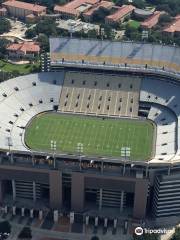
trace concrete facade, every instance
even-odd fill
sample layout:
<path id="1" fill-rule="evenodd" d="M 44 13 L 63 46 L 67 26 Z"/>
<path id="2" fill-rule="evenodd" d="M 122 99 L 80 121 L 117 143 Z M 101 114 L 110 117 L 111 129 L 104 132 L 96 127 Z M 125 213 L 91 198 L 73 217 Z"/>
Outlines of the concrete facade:
<path id="1" fill-rule="evenodd" d="M 103 209 L 102 203 L 102 199 L 103 189 L 109 189 L 118 191 L 122 191 L 121 194 L 125 192 L 129 192 L 134 193 L 134 198 L 133 217 L 140 219 L 144 218 L 146 214 L 147 195 L 148 189 L 148 180 L 143 178 L 139 179 L 134 177 L 112 176 L 108 176 L 101 174 L 96 174 L 81 172 L 72 172 L 71 175 L 71 210 L 75 212 L 83 212 L 85 207 L 85 188 L 92 188 L 100 190 L 101 194 L 100 204 L 101 206 L 99 210 Z M 61 209 L 63 206 L 63 179 L 61 170 L 46 169 L 42 169 L 28 168 L 12 166 L 4 166 L 0 165 L 0 201 L 3 202 L 3 196 L 4 198 L 3 189 L 5 186 L 3 183 L 8 180 L 10 180 L 12 184 L 12 200 L 17 202 L 16 195 L 16 181 L 27 181 L 32 182 L 33 189 L 32 194 L 32 200 L 36 203 L 36 196 L 35 191 L 37 183 L 42 184 L 49 184 L 49 206 L 54 209 Z M 122 199 L 119 203 L 119 207 L 122 211 L 123 206 Z"/>

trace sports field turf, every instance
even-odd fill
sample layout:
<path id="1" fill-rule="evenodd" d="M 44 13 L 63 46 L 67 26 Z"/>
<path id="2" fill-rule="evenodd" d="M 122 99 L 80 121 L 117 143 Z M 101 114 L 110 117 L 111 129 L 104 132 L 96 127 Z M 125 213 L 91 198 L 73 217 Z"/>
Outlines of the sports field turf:
<path id="1" fill-rule="evenodd" d="M 142 121 L 123 119 L 113 119 L 107 118 L 103 120 L 102 118 L 63 114 L 45 113 L 47 114 L 42 114 L 33 119 L 27 128 L 25 134 L 25 142 L 31 149 L 36 150 L 51 151 L 51 140 L 56 141 L 56 146 L 57 152 L 73 153 L 77 153 L 77 143 L 83 143 L 83 154 L 88 155 L 120 157 L 122 147 L 130 147 L 131 151 L 130 159 L 137 160 L 145 160 L 151 157 L 153 141 L 154 127 L 149 121 Z"/>

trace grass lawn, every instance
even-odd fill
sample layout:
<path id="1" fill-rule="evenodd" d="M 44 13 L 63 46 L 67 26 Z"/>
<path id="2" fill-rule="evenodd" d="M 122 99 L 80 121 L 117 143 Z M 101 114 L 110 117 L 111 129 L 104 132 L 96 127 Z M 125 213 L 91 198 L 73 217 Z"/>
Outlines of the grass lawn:
<path id="1" fill-rule="evenodd" d="M 83 154 L 94 156 L 108 156 L 119 157 L 121 153 L 121 147 L 131 147 L 131 159 L 136 160 L 146 160 L 151 157 L 153 141 L 154 127 L 150 121 L 141 121 L 122 119 L 104 119 L 95 117 L 91 117 L 63 114 L 45 113 L 47 114 L 42 114 L 33 119 L 27 128 L 25 134 L 25 142 L 31 149 L 36 150 L 51 151 L 50 142 L 52 140 L 56 141 L 57 148 L 57 152 L 76 153 L 77 143 L 83 143 Z"/>
<path id="2" fill-rule="evenodd" d="M 0 70 L 7 72 L 11 72 L 14 73 L 12 72 L 17 71 L 21 74 L 27 74 L 31 72 L 32 72 L 33 68 L 33 66 L 37 66 L 38 68 L 38 64 L 37 63 L 35 64 L 12 64 L 2 60 L 0 60 Z"/>
<path id="3" fill-rule="evenodd" d="M 129 26 L 137 29 L 138 27 L 139 29 L 140 23 L 140 22 L 133 20 L 129 20 L 128 24 Z"/>

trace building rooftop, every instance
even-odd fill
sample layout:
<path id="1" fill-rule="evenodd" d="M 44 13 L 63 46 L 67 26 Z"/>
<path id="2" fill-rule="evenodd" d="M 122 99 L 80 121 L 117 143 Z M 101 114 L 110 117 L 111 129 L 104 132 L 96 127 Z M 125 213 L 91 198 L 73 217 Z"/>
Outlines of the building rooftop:
<path id="1" fill-rule="evenodd" d="M 74 0 L 62 6 L 58 5 L 55 5 L 54 10 L 55 11 L 67 13 L 73 14 L 74 15 L 79 14 L 79 13 L 88 9 L 93 5 L 99 2 L 99 0 Z M 84 6 L 83 7 L 81 10 L 80 6 Z"/>
<path id="2" fill-rule="evenodd" d="M 30 18 L 33 19 L 37 17 L 33 14 L 30 14 L 26 16 L 26 18 Z"/>
<path id="3" fill-rule="evenodd" d="M 141 9 L 136 8 L 134 11 L 136 14 L 148 17 L 149 15 L 150 17 L 153 13 L 153 11 L 152 11 Z"/>
<path id="4" fill-rule="evenodd" d="M 147 19 L 143 22 L 142 21 L 141 26 L 146 28 L 150 29 L 156 25 L 158 23 L 160 15 L 164 13 L 165 12 L 155 11 L 154 14 Z"/>
<path id="5" fill-rule="evenodd" d="M 83 14 L 86 16 L 90 16 L 96 11 L 100 8 L 102 7 L 103 8 L 107 8 L 107 9 L 112 7 L 114 5 L 113 2 L 106 1 L 102 1 L 93 6 Z"/>
<path id="6" fill-rule="evenodd" d="M 24 9 L 29 10 L 35 12 L 40 12 L 46 10 L 46 7 L 44 6 L 40 6 L 42 5 L 28 3 L 14 0 L 10 0 L 10 1 L 3 2 L 2 5 L 6 7 L 6 6 L 10 6 L 15 7 L 20 9 Z"/>
<path id="7" fill-rule="evenodd" d="M 176 32 L 180 32 L 180 15 L 179 15 L 175 17 L 174 21 L 167 26 L 163 31 L 166 32 L 172 33 Z"/>
<path id="8" fill-rule="evenodd" d="M 106 17 L 106 19 L 111 20 L 115 22 L 122 18 L 126 15 L 131 12 L 135 9 L 135 7 L 131 5 L 123 5 L 123 6 L 118 8 L 118 10 L 114 13 Z"/>
<path id="9" fill-rule="evenodd" d="M 0 12 L 6 12 L 8 10 L 4 7 L 2 8 L 0 8 Z"/>
<path id="10" fill-rule="evenodd" d="M 7 48 L 7 50 L 12 51 L 21 51 L 25 53 L 28 52 L 39 52 L 40 50 L 40 49 L 39 45 L 33 42 L 26 42 L 22 43 L 14 43 L 10 44 Z"/>

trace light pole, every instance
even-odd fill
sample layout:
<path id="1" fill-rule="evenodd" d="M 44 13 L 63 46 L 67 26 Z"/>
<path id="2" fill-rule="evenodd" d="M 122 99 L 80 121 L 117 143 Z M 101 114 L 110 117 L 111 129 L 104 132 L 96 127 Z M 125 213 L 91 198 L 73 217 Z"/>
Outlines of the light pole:
<path id="1" fill-rule="evenodd" d="M 146 178 L 148 175 L 149 165 L 149 161 L 147 162 L 146 171 Z"/>
<path id="2" fill-rule="evenodd" d="M 121 157 L 125 158 L 124 159 L 123 173 L 123 177 L 125 173 L 125 166 L 127 158 L 128 157 L 130 157 L 131 150 L 130 147 L 122 147 L 121 150 Z"/>
<path id="3" fill-rule="evenodd" d="M 8 137 L 7 138 L 7 143 L 9 150 L 9 154 L 7 153 L 9 156 L 10 154 L 10 160 L 13 165 L 13 157 L 11 151 L 11 147 L 13 146 L 12 139 L 10 136 Z"/>
<path id="4" fill-rule="evenodd" d="M 55 152 L 57 148 L 56 149 L 57 144 L 56 146 L 56 141 L 52 140 L 51 141 L 50 143 L 51 149 L 53 152 L 54 168 L 56 167 L 55 156 Z"/>
<path id="5" fill-rule="evenodd" d="M 35 152 L 31 151 L 32 163 L 33 166 L 35 166 L 35 164 L 34 153 Z"/>
<path id="6" fill-rule="evenodd" d="M 81 165 L 81 161 L 83 150 L 83 144 L 81 143 L 77 143 L 77 151 L 79 155 L 79 162 L 80 172 L 82 170 Z"/>
<path id="7" fill-rule="evenodd" d="M 171 173 L 171 168 L 173 168 L 173 160 L 171 158 L 170 164 L 168 168 L 168 175 L 172 174 Z"/>

